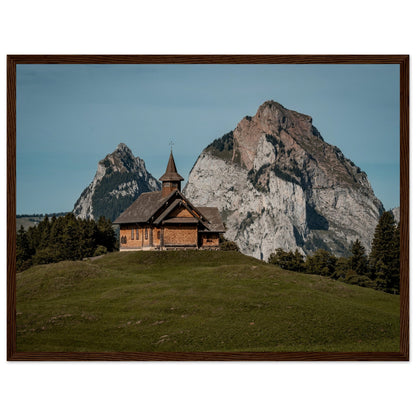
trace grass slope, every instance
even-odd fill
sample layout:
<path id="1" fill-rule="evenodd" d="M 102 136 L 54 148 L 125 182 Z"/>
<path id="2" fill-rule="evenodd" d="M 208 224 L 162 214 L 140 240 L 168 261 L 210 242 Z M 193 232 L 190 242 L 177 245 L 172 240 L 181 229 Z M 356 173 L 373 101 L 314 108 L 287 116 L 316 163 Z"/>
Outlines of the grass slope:
<path id="1" fill-rule="evenodd" d="M 175 252 L 143 252 L 113 253 L 94 260 L 60 263 L 33 267 L 17 275 L 17 351 L 320 351 L 399 351 L 399 297 L 365 288 L 343 284 L 324 277 L 289 272 L 235 252 L 209 252 L 179 251 Z"/>

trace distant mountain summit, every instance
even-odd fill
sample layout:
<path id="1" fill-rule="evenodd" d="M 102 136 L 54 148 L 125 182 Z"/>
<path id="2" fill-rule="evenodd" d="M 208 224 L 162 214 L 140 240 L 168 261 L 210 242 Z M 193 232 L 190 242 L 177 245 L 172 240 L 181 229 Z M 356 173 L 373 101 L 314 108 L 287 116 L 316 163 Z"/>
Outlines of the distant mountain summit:
<path id="1" fill-rule="evenodd" d="M 210 204 L 219 208 L 227 229 L 225 236 L 238 244 L 243 253 L 267 260 L 270 254 L 277 248 L 288 250 L 298 249 L 305 254 L 311 253 L 320 248 L 326 249 L 338 255 L 346 254 L 351 243 L 358 237 L 369 252 L 374 231 L 380 215 L 384 210 L 381 202 L 376 198 L 365 173 L 351 161 L 344 156 L 340 149 L 325 142 L 309 116 L 287 109 L 275 101 L 267 101 L 260 106 L 254 117 L 247 116 L 242 119 L 233 131 L 214 141 L 202 152 L 191 171 L 184 191 L 185 195 L 197 204 Z"/>
<path id="2" fill-rule="evenodd" d="M 98 219 L 101 215 L 113 220 L 123 211 L 142 193 L 157 191 L 161 189 L 161 185 L 146 169 L 144 161 L 138 157 L 135 157 L 132 152 L 124 143 L 120 143 L 114 152 L 108 155 L 103 159 L 98 162 L 98 168 L 93 180 L 80 196 L 74 206 L 73 213 L 78 217 L 83 218 Z"/>

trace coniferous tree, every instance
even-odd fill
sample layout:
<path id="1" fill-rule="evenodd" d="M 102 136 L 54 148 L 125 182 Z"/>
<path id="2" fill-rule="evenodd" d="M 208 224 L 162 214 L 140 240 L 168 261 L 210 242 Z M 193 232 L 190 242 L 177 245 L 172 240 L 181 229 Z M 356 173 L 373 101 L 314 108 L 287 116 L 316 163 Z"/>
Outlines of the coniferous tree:
<path id="1" fill-rule="evenodd" d="M 49 239 L 51 227 L 48 216 L 46 214 L 44 218 L 38 225 L 39 235 L 39 243 L 38 247 L 41 249 L 47 247 L 49 243 Z"/>
<path id="2" fill-rule="evenodd" d="M 54 261 L 59 261 L 64 259 L 62 255 L 63 251 L 63 241 L 62 243 L 64 224 L 64 220 L 63 222 L 64 217 L 56 217 L 58 218 L 53 217 L 51 223 L 50 237 L 48 247 L 53 254 Z"/>
<path id="3" fill-rule="evenodd" d="M 344 279 L 350 269 L 350 263 L 349 258 L 344 257 L 340 257 L 336 259 L 335 270 L 333 273 L 330 277 L 335 280 L 342 279 Z"/>
<path id="4" fill-rule="evenodd" d="M 369 258 L 370 274 L 371 278 L 375 281 L 379 289 L 394 292 L 399 292 L 399 272 L 398 268 L 400 255 L 399 250 L 399 239 L 400 241 L 399 231 L 391 211 L 387 211 L 382 214 L 376 227 L 372 244 L 372 248 Z"/>
<path id="5" fill-rule="evenodd" d="M 351 255 L 349 258 L 349 265 L 350 269 L 357 273 L 359 275 L 366 275 L 368 271 L 368 259 L 366 254 L 365 249 L 360 240 L 356 239 L 352 244 L 350 249 Z"/>
<path id="6" fill-rule="evenodd" d="M 116 239 L 111 220 L 108 219 L 101 215 L 97 223 L 98 231 L 98 245 L 101 245 L 107 248 L 108 251 L 113 251 L 116 245 Z"/>
<path id="7" fill-rule="evenodd" d="M 19 271 L 27 268 L 34 264 L 44 264 L 66 260 L 75 260 L 93 256 L 98 250 L 101 254 L 113 251 L 116 247 L 117 242 L 111 221 L 103 217 L 98 221 L 77 219 L 71 212 L 63 216 L 57 217 L 53 216 L 50 222 L 47 216 L 36 226 L 31 227 L 26 231 L 22 227 L 17 234 L 17 268 Z"/>
<path id="8" fill-rule="evenodd" d="M 400 223 L 398 223 L 395 230 L 393 241 L 393 256 L 392 260 L 391 269 L 390 279 L 387 284 L 388 288 L 394 293 L 400 293 Z"/>
<path id="9" fill-rule="evenodd" d="M 80 244 L 80 234 L 78 230 L 78 224 L 73 214 L 68 214 L 65 217 L 65 225 L 63 231 L 62 239 L 62 243 L 63 255 L 65 259 L 74 260 L 81 259 Z"/>
<path id="10" fill-rule="evenodd" d="M 80 231 L 81 235 L 80 242 L 80 250 L 82 254 L 82 257 L 89 257 L 93 256 L 95 250 L 97 245 L 96 243 L 98 230 L 95 221 L 88 219 L 81 221 L 80 226 Z"/>
<path id="11" fill-rule="evenodd" d="M 30 259 L 34 253 L 30 246 L 30 244 L 27 233 L 24 229 L 23 224 L 17 232 L 17 237 L 16 241 L 17 245 L 16 250 L 16 264 L 18 271 L 25 268 L 30 267 L 31 263 Z"/>

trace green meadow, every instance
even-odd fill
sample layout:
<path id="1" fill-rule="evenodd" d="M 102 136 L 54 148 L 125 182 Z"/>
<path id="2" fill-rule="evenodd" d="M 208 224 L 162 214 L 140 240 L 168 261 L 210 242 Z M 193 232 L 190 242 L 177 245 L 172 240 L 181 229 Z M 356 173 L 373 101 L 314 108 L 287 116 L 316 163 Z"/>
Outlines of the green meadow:
<path id="1" fill-rule="evenodd" d="M 17 351 L 54 351 L 110 352 L 239 351 L 265 352 L 270 351 L 362 352 L 399 351 L 399 296 L 338 282 L 326 277 L 290 272 L 236 252 L 182 251 L 159 252 L 119 252 L 83 261 L 69 261 L 33 267 L 17 275 Z"/>

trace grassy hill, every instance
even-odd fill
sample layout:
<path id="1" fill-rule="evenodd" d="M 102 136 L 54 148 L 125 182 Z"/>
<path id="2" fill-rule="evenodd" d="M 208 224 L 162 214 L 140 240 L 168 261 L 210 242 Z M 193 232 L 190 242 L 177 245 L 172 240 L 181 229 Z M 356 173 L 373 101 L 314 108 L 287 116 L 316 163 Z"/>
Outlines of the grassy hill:
<path id="1" fill-rule="evenodd" d="M 236 252 L 179 251 L 175 252 L 140 252 L 114 253 L 92 260 L 59 263 L 33 267 L 17 275 L 17 351 L 257 351 L 399 351 L 399 297 L 370 289 L 339 283 L 328 278 L 286 271 Z"/>

